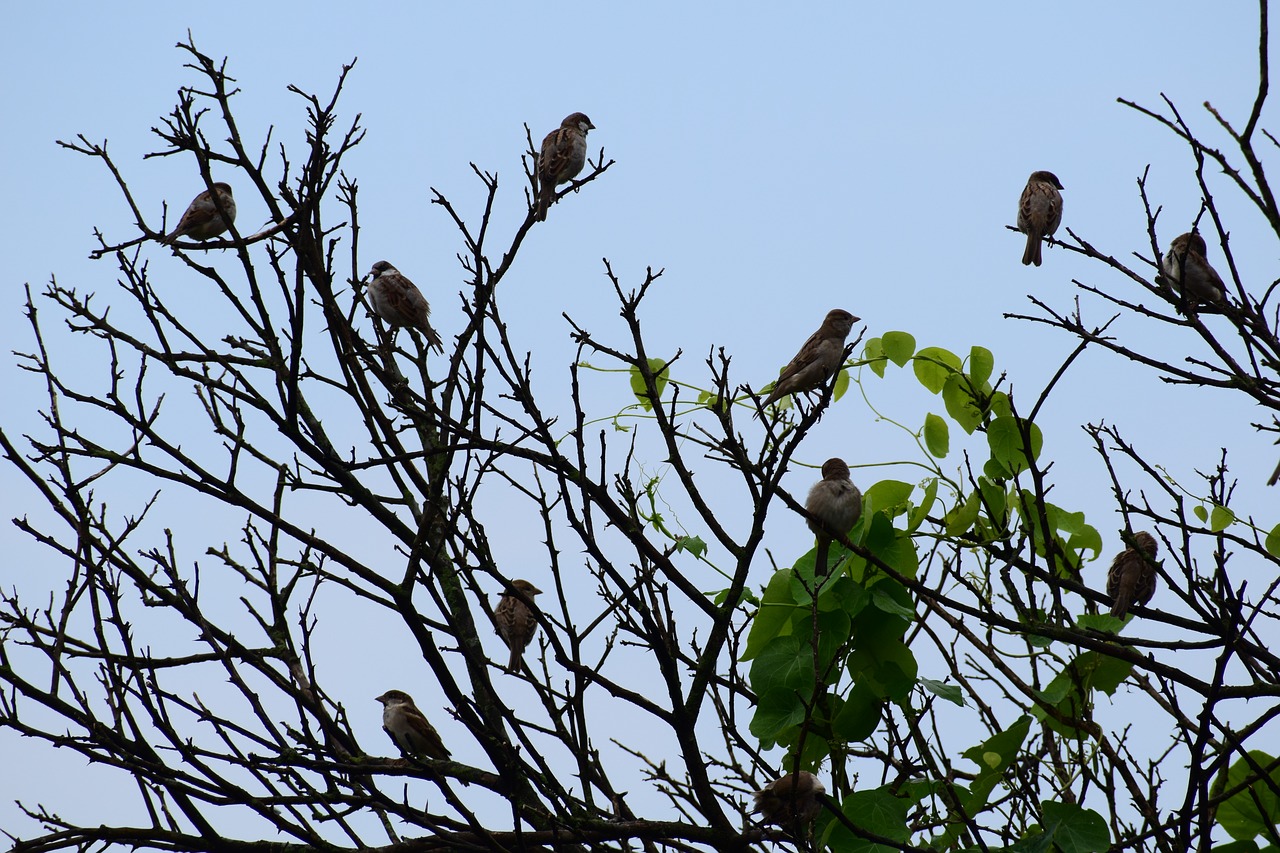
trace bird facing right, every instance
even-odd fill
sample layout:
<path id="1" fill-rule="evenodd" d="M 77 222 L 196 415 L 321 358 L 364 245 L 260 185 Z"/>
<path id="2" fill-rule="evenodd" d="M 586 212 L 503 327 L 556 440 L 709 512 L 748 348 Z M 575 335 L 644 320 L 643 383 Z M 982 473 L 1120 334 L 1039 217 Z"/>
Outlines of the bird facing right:
<path id="1" fill-rule="evenodd" d="M 439 734 L 416 706 L 408 694 L 399 690 L 389 690 L 375 699 L 383 704 L 383 729 L 404 754 L 447 760 L 451 754 L 444 744 Z"/>
<path id="2" fill-rule="evenodd" d="M 1184 289 L 1187 297 L 1199 303 L 1221 304 L 1225 299 L 1225 287 L 1221 278 L 1207 260 L 1207 244 L 1197 230 L 1174 237 L 1162 261 L 1162 270 L 1166 281 L 1181 293 Z"/>
<path id="3" fill-rule="evenodd" d="M 519 671 L 521 659 L 525 649 L 536 634 L 538 627 L 538 622 L 533 612 L 524 602 L 510 591 L 504 591 L 494 612 L 494 620 L 496 632 L 504 641 L 511 651 L 506 669 L 506 673 L 515 673 Z M 512 586 L 530 600 L 542 592 L 530 582 L 522 579 L 512 581 Z"/>
<path id="4" fill-rule="evenodd" d="M 1022 260 L 1023 264 L 1040 266 L 1042 262 L 1042 239 L 1054 234 L 1061 221 L 1063 209 L 1063 200 L 1059 191 L 1064 189 L 1056 175 L 1048 171 L 1038 170 L 1031 174 L 1020 198 L 1017 220 L 1017 228 L 1026 234 L 1027 240 Z"/>
<path id="5" fill-rule="evenodd" d="M 806 500 L 805 509 L 821 523 L 809 519 L 807 523 L 817 538 L 817 548 L 815 570 L 820 577 L 828 573 L 827 559 L 833 535 L 846 535 L 860 517 L 862 508 L 862 497 L 859 488 L 851 482 L 849 467 L 841 458 L 830 458 L 822 465 L 822 479 L 813 485 Z"/>
<path id="6" fill-rule="evenodd" d="M 535 218 L 539 221 L 545 220 L 548 208 L 554 199 L 556 186 L 571 180 L 579 174 L 586 162 L 587 150 L 587 133 L 596 127 L 584 113 L 576 112 L 563 119 L 561 126 L 547 135 L 542 142 L 537 167 L 539 191 Z"/>
<path id="7" fill-rule="evenodd" d="M 1121 619 L 1125 618 L 1132 604 L 1146 605 L 1154 595 L 1157 578 L 1156 568 L 1153 562 L 1157 552 L 1157 542 L 1149 532 L 1141 531 L 1133 535 L 1132 540 L 1141 550 L 1129 547 L 1115 557 L 1107 575 L 1107 593 L 1112 599 L 1111 615 Z"/>
<path id="8" fill-rule="evenodd" d="M 199 241 L 207 240 L 228 230 L 236 215 L 236 207 L 231 188 L 227 183 L 219 182 L 213 184 L 213 189 L 217 192 L 218 200 L 216 204 L 209 190 L 199 193 L 192 201 L 180 219 L 175 229 L 162 240 L 167 244 L 171 244 L 181 237 L 187 237 Z M 226 220 L 218 208 L 219 204 L 226 215 Z"/>
<path id="9" fill-rule="evenodd" d="M 381 260 L 374 264 L 370 272 L 372 279 L 368 287 L 368 294 L 373 311 L 384 321 L 394 327 L 409 326 L 423 332 L 429 347 L 443 353 L 443 344 L 438 334 L 429 324 L 430 308 L 428 301 L 414 284 L 387 261 Z"/>
<path id="10" fill-rule="evenodd" d="M 762 407 L 766 407 L 786 395 L 814 390 L 824 385 L 838 370 L 843 362 L 845 341 L 853 326 L 860 318 L 842 309 L 834 309 L 828 312 L 820 328 L 807 339 L 798 352 L 782 371 L 771 392 L 762 403 Z"/>
<path id="11" fill-rule="evenodd" d="M 812 822 L 822 810 L 822 804 L 818 795 L 825 793 L 825 787 L 815 775 L 806 771 L 801 771 L 797 774 L 789 773 L 765 785 L 763 789 L 755 793 L 753 811 L 760 814 L 764 823 L 777 825 L 786 828 L 800 828 Z"/>

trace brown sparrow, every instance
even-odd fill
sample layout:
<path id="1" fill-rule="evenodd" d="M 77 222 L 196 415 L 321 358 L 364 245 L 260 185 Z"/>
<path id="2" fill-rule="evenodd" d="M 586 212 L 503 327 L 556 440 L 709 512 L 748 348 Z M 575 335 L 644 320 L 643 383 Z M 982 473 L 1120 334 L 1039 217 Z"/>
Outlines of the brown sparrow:
<path id="1" fill-rule="evenodd" d="M 536 217 L 538 221 L 545 220 L 548 208 L 554 199 L 556 186 L 571 180 L 581 171 L 586 161 L 588 131 L 595 127 L 587 116 L 579 111 L 564 118 L 560 127 L 548 134 L 543 140 L 537 166 L 539 189 Z"/>
<path id="2" fill-rule="evenodd" d="M 451 754 L 444 744 L 438 733 L 418 708 L 408 694 L 399 690 L 390 690 L 376 698 L 383 704 L 383 728 L 401 751 L 406 754 L 441 760 L 448 759 Z"/>
<path id="3" fill-rule="evenodd" d="M 1174 237 L 1162 261 L 1163 279 L 1179 292 L 1183 293 L 1183 278 L 1182 271 L 1185 265 L 1186 296 L 1199 303 L 1222 304 L 1225 299 L 1225 289 L 1222 279 L 1206 259 L 1207 249 L 1206 242 L 1196 230 Z"/>
<path id="4" fill-rule="evenodd" d="M 214 201 L 212 194 L 207 190 L 198 194 L 189 205 L 173 232 L 163 238 L 163 242 L 171 244 L 181 237 L 187 237 L 199 241 L 207 240 L 228 230 L 236 215 L 236 207 L 230 185 L 219 182 L 213 184 L 213 188 L 218 194 L 218 203 Z M 218 211 L 221 204 L 222 212 Z"/>
<path id="5" fill-rule="evenodd" d="M 1063 201 L 1060 192 L 1063 188 L 1059 180 L 1051 171 L 1035 171 L 1030 176 L 1020 198 L 1017 220 L 1018 229 L 1027 235 L 1027 242 L 1022 261 L 1024 265 L 1041 265 L 1041 242 L 1043 237 L 1052 236 L 1061 222 L 1063 207 Z"/>
<path id="6" fill-rule="evenodd" d="M 1126 617 L 1131 604 L 1146 605 L 1152 598 L 1156 588 L 1157 574 L 1153 561 L 1157 552 L 1157 542 L 1150 533 L 1143 531 L 1133 535 L 1133 541 L 1141 550 L 1128 548 L 1115 557 L 1107 575 L 1107 593 L 1114 600 L 1109 614 L 1122 619 Z"/>
<path id="7" fill-rule="evenodd" d="M 861 515 L 862 497 L 859 489 L 850 481 L 850 471 L 846 463 L 838 458 L 831 458 L 822 465 L 822 479 L 811 488 L 805 504 L 806 510 L 819 521 L 808 519 L 808 525 L 817 538 L 817 549 L 815 569 L 818 576 L 824 576 L 828 573 L 827 560 L 832 535 L 846 535 Z"/>
<path id="8" fill-rule="evenodd" d="M 509 591 L 501 593 L 499 602 L 494 612 L 494 619 L 496 632 L 511 650 L 506 672 L 511 673 L 518 673 L 523 652 L 537 632 L 538 624 L 533 612 L 525 602 Z M 527 580 L 517 579 L 512 582 L 512 586 L 530 600 L 542 592 Z"/>
<path id="9" fill-rule="evenodd" d="M 838 370 L 843 362 L 845 341 L 853 326 L 860 318 L 842 309 L 834 309 L 827 314 L 820 328 L 808 338 L 794 358 L 783 369 L 772 391 L 763 402 L 762 406 L 768 406 L 785 395 L 814 390 L 824 385 Z"/>
<path id="10" fill-rule="evenodd" d="M 368 287 L 369 298 L 374 312 L 392 327 L 408 326 L 419 330 L 424 334 L 430 347 L 443 354 L 443 345 L 439 336 L 429 323 L 430 306 L 418 288 L 386 260 L 375 262 L 370 273 L 372 279 Z"/>
<path id="11" fill-rule="evenodd" d="M 822 805 L 819 795 L 825 793 L 825 787 L 815 775 L 806 771 L 801 771 L 797 774 L 789 773 L 770 783 L 754 795 L 754 812 L 761 814 L 763 823 L 779 825 L 785 828 L 802 826 L 811 823 L 820 813 Z"/>

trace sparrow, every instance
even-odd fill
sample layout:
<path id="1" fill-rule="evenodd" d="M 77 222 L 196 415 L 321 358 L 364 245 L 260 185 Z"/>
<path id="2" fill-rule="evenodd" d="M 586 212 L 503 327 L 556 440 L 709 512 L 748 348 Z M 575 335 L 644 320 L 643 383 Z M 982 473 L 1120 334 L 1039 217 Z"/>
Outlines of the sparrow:
<path id="1" fill-rule="evenodd" d="M 163 238 L 164 243 L 171 244 L 181 237 L 187 237 L 199 241 L 207 240 L 228 230 L 236 215 L 236 207 L 230 186 L 226 183 L 218 182 L 213 184 L 213 188 L 217 193 L 219 202 L 215 203 L 212 193 L 207 190 L 198 194 L 192 201 L 182 216 L 176 228 L 168 235 Z M 223 213 L 217 209 L 220 203 Z"/>
<path id="2" fill-rule="evenodd" d="M 817 538 L 817 549 L 815 569 L 818 576 L 824 576 L 828 573 L 827 558 L 833 535 L 846 535 L 862 514 L 862 497 L 859 489 L 850 481 L 850 470 L 846 463 L 838 458 L 831 458 L 822 465 L 822 479 L 813 485 L 806 500 L 805 508 L 814 517 L 808 520 L 808 525 Z"/>
<path id="3" fill-rule="evenodd" d="M 789 773 L 765 785 L 763 789 L 754 794 L 754 812 L 761 814 L 763 823 L 787 827 L 798 827 L 811 823 L 821 811 L 822 804 L 819 796 L 825 792 L 825 787 L 815 775 L 806 771 L 801 771 L 797 774 Z"/>
<path id="4" fill-rule="evenodd" d="M 1133 541 L 1141 550 L 1129 547 L 1115 557 L 1107 575 L 1107 593 L 1114 600 L 1109 614 L 1123 620 L 1133 604 L 1146 605 L 1152 598 L 1156 588 L 1157 574 L 1153 561 L 1157 552 L 1157 542 L 1150 533 L 1143 531 L 1133 535 Z"/>
<path id="5" fill-rule="evenodd" d="M 418 288 L 386 260 L 375 262 L 370 272 L 372 279 L 368 287 L 368 292 L 373 311 L 392 327 L 407 326 L 420 330 L 426 337 L 429 347 L 443 354 L 443 345 L 440 337 L 429 324 L 430 306 Z"/>
<path id="6" fill-rule="evenodd" d="M 1030 176 L 1020 198 L 1017 220 L 1018 229 L 1027 235 L 1027 242 L 1022 261 L 1024 265 L 1041 265 L 1041 242 L 1043 237 L 1052 236 L 1061 222 L 1063 207 L 1063 202 L 1060 192 L 1063 188 L 1059 180 L 1051 171 L 1035 171 Z"/>
<path id="7" fill-rule="evenodd" d="M 842 309 L 834 309 L 827 314 L 820 328 L 808 338 L 795 356 L 783 369 L 772 391 L 763 402 L 762 407 L 768 406 L 785 395 L 810 391 L 823 386 L 837 371 L 843 362 L 845 341 L 854 324 L 861 319 Z"/>
<path id="8" fill-rule="evenodd" d="M 545 220 L 548 208 L 554 199 L 556 186 L 571 180 L 581 171 L 586 161 L 588 132 L 595 127 L 587 116 L 579 111 L 564 118 L 559 128 L 546 135 L 542 143 L 537 166 L 539 189 L 536 216 L 537 221 Z"/>
<path id="9" fill-rule="evenodd" d="M 531 608 L 510 591 L 501 593 L 499 602 L 494 611 L 494 620 L 496 632 L 504 641 L 509 648 L 511 654 L 505 672 L 518 673 L 523 652 L 536 634 L 538 627 L 538 623 Z M 527 580 L 517 579 L 512 582 L 512 586 L 530 600 L 542 592 Z"/>
<path id="10" fill-rule="evenodd" d="M 1183 292 L 1183 269 L 1185 264 L 1186 273 L 1185 280 L 1187 297 L 1199 303 L 1222 304 L 1225 300 L 1225 289 L 1222 278 L 1206 260 L 1207 249 L 1206 242 L 1197 230 L 1174 237 L 1164 257 L 1162 264 L 1163 280 L 1179 292 Z"/>
<path id="11" fill-rule="evenodd" d="M 448 759 L 451 755 L 438 734 L 407 693 L 399 690 L 390 690 L 375 698 L 383 704 L 383 729 L 403 753 L 440 760 Z"/>

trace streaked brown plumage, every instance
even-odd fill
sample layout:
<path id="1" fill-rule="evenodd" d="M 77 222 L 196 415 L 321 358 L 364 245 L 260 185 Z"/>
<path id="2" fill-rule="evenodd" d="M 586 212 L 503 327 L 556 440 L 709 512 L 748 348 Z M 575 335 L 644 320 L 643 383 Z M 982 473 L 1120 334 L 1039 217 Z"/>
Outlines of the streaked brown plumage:
<path id="1" fill-rule="evenodd" d="M 815 775 L 801 770 L 798 774 L 788 773 L 776 780 L 765 785 L 763 789 L 755 793 L 753 811 L 760 814 L 764 823 L 799 829 L 812 822 L 821 811 L 822 805 L 819 795 L 825 793 L 825 787 Z"/>
<path id="2" fill-rule="evenodd" d="M 1157 573 L 1154 561 L 1158 548 L 1156 540 L 1150 533 L 1143 531 L 1133 534 L 1133 541 L 1141 550 L 1127 548 L 1115 557 L 1107 575 L 1107 594 L 1113 599 L 1110 615 L 1123 619 L 1132 605 L 1146 605 L 1151 599 L 1156 589 Z"/>
<path id="3" fill-rule="evenodd" d="M 859 489 L 850 481 L 850 470 L 845 462 L 838 458 L 831 458 L 822 465 L 822 479 L 813 485 L 808 495 L 805 506 L 809 513 L 821 520 L 821 524 L 817 524 L 810 518 L 807 523 L 817 539 L 815 569 L 818 576 L 825 576 L 828 572 L 827 560 L 833 535 L 846 535 L 861 515 L 862 497 Z"/>
<path id="4" fill-rule="evenodd" d="M 213 197 L 208 190 L 199 193 L 192 201 L 171 233 L 163 238 L 164 243 L 171 244 L 182 236 L 199 241 L 207 240 L 228 230 L 236 215 L 236 207 L 231 188 L 227 183 L 217 182 L 212 185 L 218 196 L 218 204 L 214 202 Z M 226 215 L 226 220 L 217 208 L 219 203 Z"/>
<path id="5" fill-rule="evenodd" d="M 535 636 L 538 628 L 538 622 L 532 610 L 511 591 L 504 591 L 494 612 L 495 630 L 509 648 L 510 654 L 506 672 L 515 673 L 519 671 L 520 663 L 525 649 Z M 517 579 L 512 582 L 512 586 L 530 600 L 542 592 L 527 580 Z"/>
<path id="6" fill-rule="evenodd" d="M 443 353 L 443 345 L 440 337 L 429 323 L 430 311 L 429 303 L 418 288 L 405 276 L 384 259 L 373 264 L 370 274 L 372 278 L 368 286 L 369 300 L 374 311 L 381 319 L 393 327 L 408 326 L 421 331 L 426 338 L 429 347 Z"/>
<path id="7" fill-rule="evenodd" d="M 1219 305 L 1225 301 L 1225 286 L 1220 276 L 1207 261 L 1207 244 L 1197 230 L 1174 237 L 1162 261 L 1163 280 L 1179 292 L 1183 292 L 1184 277 L 1182 273 L 1185 264 L 1185 289 L 1187 298 L 1201 304 Z"/>
<path id="8" fill-rule="evenodd" d="M 383 704 L 383 726 L 388 735 L 403 753 L 440 760 L 448 759 L 451 754 L 444 744 L 439 734 L 416 706 L 408 694 L 399 690 L 390 690 L 375 698 Z"/>
<path id="9" fill-rule="evenodd" d="M 1060 192 L 1063 188 L 1058 178 L 1051 172 L 1040 170 L 1032 173 L 1020 197 L 1017 221 L 1018 229 L 1027 235 L 1026 245 L 1022 259 L 1023 264 L 1040 266 L 1042 262 L 1042 238 L 1054 234 L 1061 221 L 1063 209 L 1063 201 Z"/>
<path id="10" fill-rule="evenodd" d="M 587 116 L 580 112 L 576 112 L 563 119 L 561 126 L 547 135 L 542 142 L 537 168 L 539 188 L 536 212 L 536 220 L 545 220 L 548 208 L 554 199 L 556 186 L 571 180 L 581 171 L 586 161 L 588 131 L 596 128 Z"/>
<path id="11" fill-rule="evenodd" d="M 845 341 L 853 326 L 860 319 L 843 309 L 832 309 L 826 316 L 819 329 L 810 336 L 790 362 L 784 367 L 770 394 L 763 401 L 763 406 L 770 405 L 785 395 L 811 391 L 824 385 L 838 370 L 843 363 Z"/>

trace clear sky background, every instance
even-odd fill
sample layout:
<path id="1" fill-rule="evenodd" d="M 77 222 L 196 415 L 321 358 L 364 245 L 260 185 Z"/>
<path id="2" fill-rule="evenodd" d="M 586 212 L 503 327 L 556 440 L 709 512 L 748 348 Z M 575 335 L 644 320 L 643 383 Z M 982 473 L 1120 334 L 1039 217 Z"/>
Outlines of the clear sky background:
<path id="1" fill-rule="evenodd" d="M 369 135 L 344 165 L 361 186 L 362 270 L 385 256 L 427 291 L 446 339 L 461 328 L 459 238 L 441 208 L 427 204 L 434 186 L 474 218 L 484 197 L 468 163 L 499 174 L 502 185 L 496 227 L 505 235 L 523 218 L 524 122 L 539 139 L 571 111 L 585 111 L 597 126 L 589 141 L 618 163 L 600 180 L 556 206 L 527 243 L 501 297 L 518 346 L 533 350 L 545 393 L 566 398 L 565 369 L 574 353 L 561 312 L 619 342 L 624 332 L 601 259 L 634 286 L 648 264 L 667 271 L 644 316 L 652 355 L 683 349 L 688 379 L 705 384 L 704 356 L 712 345 L 727 347 L 738 379 L 762 387 L 833 306 L 861 315 L 870 336 L 898 329 L 959 353 L 985 344 L 1027 408 L 1077 341 L 1002 315 L 1030 310 L 1027 293 L 1067 310 L 1075 296 L 1072 279 L 1138 296 L 1132 285 L 1063 250 L 1046 249 L 1043 268 L 1021 266 L 1022 236 L 1007 231 L 1028 173 L 1050 168 L 1066 186 L 1064 224 L 1118 259 L 1150 251 L 1135 180 L 1149 164 L 1151 198 L 1163 207 L 1162 242 L 1187 229 L 1200 204 L 1189 150 L 1159 126 L 1116 102 L 1119 96 L 1157 108 L 1164 92 L 1209 139 L 1226 146 L 1199 105 L 1207 100 L 1242 125 L 1256 92 L 1257 11 L 1249 4 L 1158 3 L 1002 4 L 779 4 L 385 4 L 385 6 L 285 3 L 202 6 L 26 3 L 8 9 L 0 56 L 6 219 L 0 321 L 5 352 L 32 348 L 22 285 L 41 290 L 50 277 L 117 302 L 115 264 L 87 260 L 96 226 L 114 241 L 133 236 L 128 210 L 103 164 L 58 148 L 54 139 L 105 139 L 154 225 L 167 200 L 172 221 L 202 186 L 190 158 L 141 159 L 161 144 L 149 131 L 172 109 L 179 86 L 199 82 L 174 44 L 191 32 L 205 54 L 230 57 L 239 126 L 250 141 L 275 124 L 277 142 L 299 146 L 305 107 L 286 85 L 328 96 L 344 63 L 359 57 L 342 99 L 341 115 L 361 114 Z M 1280 492 L 1262 487 L 1280 451 L 1248 425 L 1265 417 L 1236 394 L 1174 388 L 1098 349 L 1078 360 L 1041 414 L 1046 456 L 1059 460 L 1054 500 L 1086 512 L 1112 553 L 1120 547 L 1109 482 L 1080 424 L 1106 420 L 1192 491 L 1225 449 L 1240 482 L 1240 506 L 1269 528 Z M 919 468 L 857 468 L 915 456 L 903 434 L 851 400 L 809 437 L 804 462 L 840 455 L 855 465 L 855 480 L 918 479 Z M 13 799 L 62 801 L 66 790 L 106 776 L 0 731 L 0 763 L 22 761 L 27 773 L 0 773 L 0 827 L 19 829 Z M 1275 277 L 1274 234 L 1212 173 L 1240 271 L 1257 294 Z M 56 588 L 60 566 L 8 524 L 0 526 L 3 587 Z M 1 358 L 5 428 L 15 435 L 40 429 L 41 384 Z M 335 647 L 330 666 L 351 668 L 349 706 L 369 701 L 362 738 L 381 737 L 373 695 L 390 686 L 381 672 L 358 672 L 364 649 Z M 940 405 L 907 380 L 867 383 L 880 412 L 913 425 Z M 1161 326 L 1124 318 L 1111 330 L 1137 347 L 1176 360 L 1200 347 Z M 40 512 L 33 490 L 9 468 L 0 469 L 2 518 Z M 769 545 L 785 555 L 809 546 L 802 520 L 777 517 Z M 157 286 L 182 294 L 189 273 L 154 246 Z M 246 234 L 266 219 L 265 206 L 237 185 L 238 223 Z M 1085 319 L 1102 323 L 1113 310 L 1086 296 Z M 110 798 L 85 784 L 86 814 Z M 788 485 L 801 493 L 816 475 L 799 469 Z M 101 364 L 68 364 L 70 369 L 101 380 Z M 1211 239 L 1209 260 L 1226 273 L 1220 248 Z M 1087 569 L 1101 587 L 1105 563 Z M 120 506 L 150 493 L 142 483 Z"/>

